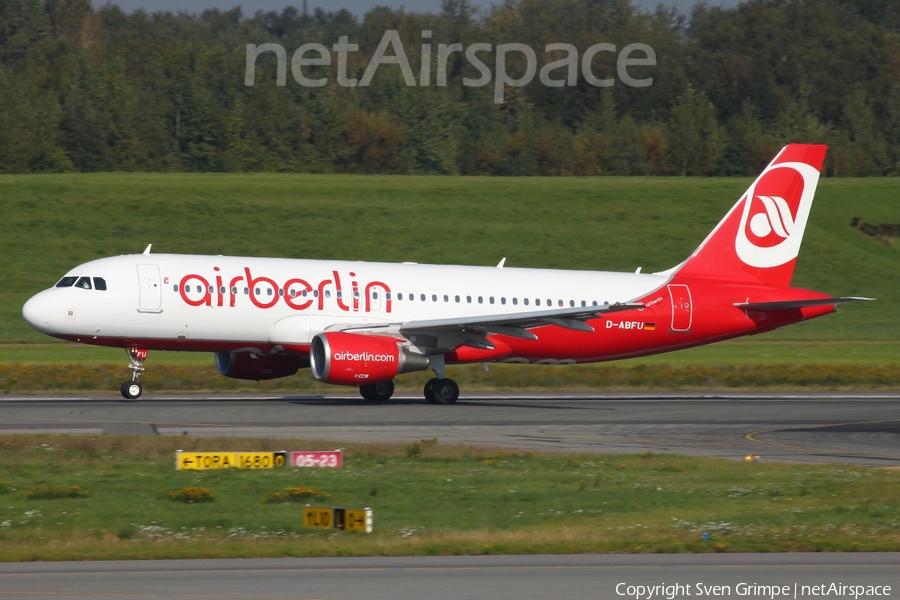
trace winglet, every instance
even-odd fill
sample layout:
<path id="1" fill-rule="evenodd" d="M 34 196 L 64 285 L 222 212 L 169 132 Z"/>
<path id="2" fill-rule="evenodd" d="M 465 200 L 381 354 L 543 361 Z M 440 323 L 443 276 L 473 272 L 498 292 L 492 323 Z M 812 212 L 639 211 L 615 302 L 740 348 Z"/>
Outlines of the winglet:
<path id="1" fill-rule="evenodd" d="M 149 255 L 151 250 L 152 244 L 152 243 L 147 246 L 143 253 L 145 255 Z"/>
<path id="2" fill-rule="evenodd" d="M 497 268 L 503 268 L 505 263 L 506 257 L 503 257 L 501 261 L 497 264 Z"/>

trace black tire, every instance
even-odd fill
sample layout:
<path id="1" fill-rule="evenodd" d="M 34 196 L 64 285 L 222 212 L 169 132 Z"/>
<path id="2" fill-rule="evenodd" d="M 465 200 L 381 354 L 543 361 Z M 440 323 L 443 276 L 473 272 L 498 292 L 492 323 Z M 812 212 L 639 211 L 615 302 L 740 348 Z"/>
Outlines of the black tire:
<path id="1" fill-rule="evenodd" d="M 436 404 L 446 405 L 455 403 L 459 396 L 459 389 L 457 384 L 451 379 L 439 379 L 433 384 L 432 391 L 432 396 Z"/>
<path id="2" fill-rule="evenodd" d="M 136 381 L 127 381 L 122 384 L 120 391 L 124 399 L 133 400 L 138 399 L 142 395 L 143 389 L 141 384 Z"/>
<path id="3" fill-rule="evenodd" d="M 389 400 L 393 395 L 395 388 L 393 381 L 383 381 L 372 385 L 373 393 L 373 400 L 377 402 L 384 402 Z"/>
<path id="4" fill-rule="evenodd" d="M 390 399 L 394 392 L 395 387 L 392 381 L 386 381 L 373 384 L 364 385 L 359 388 L 361 396 L 366 400 L 372 402 L 384 402 Z"/>
<path id="5" fill-rule="evenodd" d="M 437 378 L 432 378 L 425 384 L 423 392 L 426 402 L 430 404 L 436 404 L 433 394 L 433 387 L 435 382 L 440 380 Z"/>

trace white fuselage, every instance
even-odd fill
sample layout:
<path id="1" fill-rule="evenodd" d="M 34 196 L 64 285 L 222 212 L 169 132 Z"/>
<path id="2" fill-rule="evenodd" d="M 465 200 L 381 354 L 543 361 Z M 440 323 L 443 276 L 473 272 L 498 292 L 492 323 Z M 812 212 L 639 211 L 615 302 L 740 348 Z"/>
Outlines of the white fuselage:
<path id="1" fill-rule="evenodd" d="M 311 337 L 336 324 L 377 324 L 454 317 L 486 316 L 545 309 L 611 304 L 639 298 L 667 284 L 667 275 L 509 268 L 213 256 L 145 254 L 105 258 L 85 263 L 71 270 L 66 276 L 101 277 L 108 283 L 105 291 L 75 287 L 51 288 L 33 297 L 22 310 L 27 321 L 45 333 L 89 343 L 107 343 L 114 338 L 182 341 L 185 349 L 207 350 L 220 348 L 203 342 L 235 344 L 308 343 Z"/>

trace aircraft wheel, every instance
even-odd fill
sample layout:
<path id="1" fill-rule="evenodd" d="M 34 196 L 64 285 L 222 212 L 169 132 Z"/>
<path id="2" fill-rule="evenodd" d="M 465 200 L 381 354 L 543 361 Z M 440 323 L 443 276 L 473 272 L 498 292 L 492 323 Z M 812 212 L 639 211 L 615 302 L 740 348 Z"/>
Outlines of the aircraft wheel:
<path id="1" fill-rule="evenodd" d="M 435 382 L 440 380 L 437 378 L 432 378 L 425 384 L 423 392 L 424 392 L 424 397 L 427 403 L 432 404 L 436 404 L 433 394 L 433 387 Z"/>
<path id="2" fill-rule="evenodd" d="M 379 383 L 360 386 L 359 390 L 362 397 L 367 400 L 373 402 L 383 402 L 388 400 L 392 397 L 395 388 L 392 381 L 379 382 Z"/>
<path id="3" fill-rule="evenodd" d="M 126 399 L 132 400 L 137 399 L 142 395 L 143 389 L 141 384 L 136 381 L 125 381 L 122 385 L 120 389 L 122 396 Z"/>
<path id="4" fill-rule="evenodd" d="M 451 379 L 438 379 L 433 383 L 432 390 L 432 396 L 436 404 L 446 405 L 455 403 L 459 396 L 459 389 L 457 384 Z"/>

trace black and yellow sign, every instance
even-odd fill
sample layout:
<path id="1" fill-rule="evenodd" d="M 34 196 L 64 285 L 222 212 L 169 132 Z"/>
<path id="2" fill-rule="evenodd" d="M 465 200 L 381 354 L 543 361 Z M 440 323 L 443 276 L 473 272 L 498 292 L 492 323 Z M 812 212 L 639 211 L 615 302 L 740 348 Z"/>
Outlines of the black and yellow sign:
<path id="1" fill-rule="evenodd" d="M 306 506 L 304 510 L 304 527 L 311 528 L 335 528 L 350 531 L 358 531 L 368 533 L 372 531 L 372 509 L 353 509 L 321 507 L 314 507 Z"/>
<path id="2" fill-rule="evenodd" d="M 335 527 L 349 531 L 371 532 L 372 522 L 371 510 L 367 509 L 335 509 Z M 341 513 L 340 524 L 338 524 L 338 510 Z"/>
<path id="3" fill-rule="evenodd" d="M 238 455 L 238 468 L 261 469 L 281 467 L 286 465 L 287 452 L 240 452 Z"/>
<path id="4" fill-rule="evenodd" d="M 304 508 L 304 527 L 309 528 L 332 528 L 334 524 L 335 509 L 322 507 L 307 507 Z"/>
<path id="5" fill-rule="evenodd" d="M 286 466 L 287 452 L 190 452 L 178 451 L 176 457 L 176 470 L 205 470 L 234 468 L 261 469 L 281 467 Z"/>

